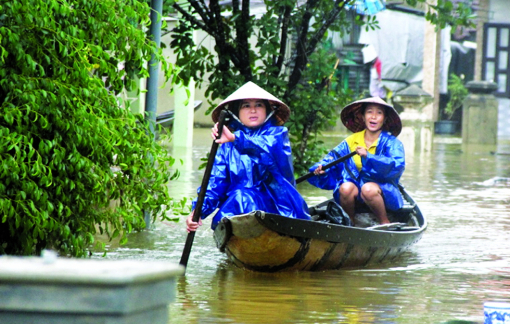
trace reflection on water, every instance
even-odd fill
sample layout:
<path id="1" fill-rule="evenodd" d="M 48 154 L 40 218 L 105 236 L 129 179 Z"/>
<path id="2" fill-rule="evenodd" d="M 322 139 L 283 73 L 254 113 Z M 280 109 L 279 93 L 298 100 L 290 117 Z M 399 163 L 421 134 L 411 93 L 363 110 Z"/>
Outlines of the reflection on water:
<path id="1" fill-rule="evenodd" d="M 355 323 L 382 323 L 381 319 L 394 320 L 399 316 L 394 312 L 398 309 L 397 300 L 401 291 L 407 289 L 406 278 L 392 275 L 390 271 L 381 272 L 363 271 L 334 271 L 315 273 L 290 273 L 268 274 L 255 273 L 226 267 L 219 267 L 215 274 L 200 285 L 194 284 L 184 278 L 179 286 L 179 294 L 188 300 L 199 294 L 215 297 L 207 300 L 207 308 L 197 303 L 185 310 L 172 306 L 182 312 L 172 314 L 177 317 L 172 321 L 178 323 L 178 318 L 183 322 L 189 323 L 198 318 L 198 323 L 216 323 L 220 322 L 241 323 L 328 323 L 336 322 Z"/>
<path id="2" fill-rule="evenodd" d="M 207 220 L 196 236 L 185 276 L 179 279 L 177 297 L 170 307 L 171 323 L 439 323 L 455 320 L 483 323 L 483 303 L 487 301 L 510 301 L 510 181 L 510 155 L 493 152 L 509 152 L 506 146 L 501 145 L 485 152 L 453 143 L 434 143 L 431 152 L 413 155 L 407 157 L 407 167 L 401 182 L 418 203 L 429 224 L 423 238 L 396 262 L 373 268 L 308 273 L 304 272 L 268 274 L 250 272 L 236 268 L 216 249 Z M 158 222 L 153 230 L 130 235 L 128 245 L 112 249 L 106 257 L 112 259 L 167 260 L 175 263 L 179 262 L 186 237 L 183 218 L 180 223 Z M 210 148 L 212 142 L 207 129 L 196 129 L 193 149 L 186 151 L 173 151 L 173 155 L 183 160 L 180 179 L 170 184 L 171 195 L 177 198 L 195 196 L 204 171 L 197 171 L 201 159 Z M 298 188 L 309 204 L 315 204 L 329 197 L 332 193 L 301 183 Z M 334 147 L 342 138 L 332 136 L 325 139 Z"/>

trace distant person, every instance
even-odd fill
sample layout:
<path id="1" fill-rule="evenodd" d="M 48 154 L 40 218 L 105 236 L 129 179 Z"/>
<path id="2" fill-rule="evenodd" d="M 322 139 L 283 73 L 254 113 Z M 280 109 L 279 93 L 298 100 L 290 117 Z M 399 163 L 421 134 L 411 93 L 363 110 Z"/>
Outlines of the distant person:
<path id="1" fill-rule="evenodd" d="M 291 113 L 288 106 L 268 92 L 251 82 L 248 82 L 228 97 L 213 110 L 212 118 L 215 123 L 211 135 L 215 140 L 218 134 L 218 121 L 221 110 L 226 109 L 231 119 L 227 126 L 223 127 L 222 136 L 215 141 L 221 144 L 216 155 L 201 213 L 202 220 L 215 210 L 219 209 L 213 218 L 211 226 L 213 230 L 223 217 L 247 213 L 258 210 L 295 218 L 310 219 L 306 202 L 296 190 L 290 143 L 287 128 L 282 126 Z M 186 219 L 187 231 L 196 231 L 202 222 L 193 222 L 193 215 L 197 198 L 192 203 L 193 212 Z"/>
<path id="2" fill-rule="evenodd" d="M 372 45 L 367 45 L 362 49 L 363 59 L 364 64 L 370 64 L 370 82 L 369 86 L 370 96 L 374 97 L 385 98 L 386 96 L 386 91 L 382 83 L 382 62 L 378 56 L 374 46 Z"/>
<path id="3" fill-rule="evenodd" d="M 355 211 L 356 203 L 366 203 L 382 225 L 389 223 L 386 210 L 399 210 L 403 205 L 403 199 L 398 187 L 398 182 L 405 168 L 405 156 L 403 144 L 395 137 L 400 134 L 402 127 L 400 117 L 393 107 L 380 98 L 374 97 L 353 102 L 346 106 L 341 113 L 342 122 L 353 134 L 348 137 L 324 157 L 322 161 L 317 163 L 309 169 L 317 175 L 307 180 L 316 187 L 333 191 L 333 197 L 342 207 L 349 216 L 353 224 L 355 224 Z M 348 154 L 354 150 L 358 153 L 343 164 L 339 164 L 326 170 L 322 170 L 322 166 Z"/>

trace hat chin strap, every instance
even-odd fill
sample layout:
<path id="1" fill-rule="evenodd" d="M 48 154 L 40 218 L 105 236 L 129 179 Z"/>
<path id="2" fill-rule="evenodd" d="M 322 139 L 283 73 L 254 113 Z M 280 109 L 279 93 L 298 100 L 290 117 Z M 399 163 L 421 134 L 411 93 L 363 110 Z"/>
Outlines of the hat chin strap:
<path id="1" fill-rule="evenodd" d="M 232 117 L 234 119 L 240 123 L 240 124 L 244 125 L 240 120 L 233 112 L 228 109 L 225 109 Z"/>
<path id="2" fill-rule="evenodd" d="M 264 122 L 265 123 L 266 122 L 274 115 L 275 111 L 273 109 L 268 116 L 266 118 Z"/>
<path id="3" fill-rule="evenodd" d="M 233 118 L 241 124 L 246 127 L 249 127 L 242 123 L 242 122 L 234 113 L 227 109 L 225 109 L 232 117 Z M 272 110 L 268 116 L 266 118 L 263 123 L 263 124 L 267 122 L 274 114 L 274 110 Z"/>

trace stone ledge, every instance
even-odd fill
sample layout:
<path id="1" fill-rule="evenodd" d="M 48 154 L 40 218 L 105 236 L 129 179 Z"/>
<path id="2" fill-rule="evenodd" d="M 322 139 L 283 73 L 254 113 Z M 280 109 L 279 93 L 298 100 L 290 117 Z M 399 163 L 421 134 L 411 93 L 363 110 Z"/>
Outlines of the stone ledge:
<path id="1" fill-rule="evenodd" d="M 167 262 L 119 260 L 64 259 L 55 257 L 48 258 L 26 257 L 0 257 L 0 320 L 1 324 L 20 323 L 53 323 L 65 323 L 84 324 L 88 323 L 131 324 L 144 323 L 149 318 L 151 324 L 166 324 L 168 320 L 168 305 L 174 300 L 176 292 L 176 277 L 185 273 L 182 266 Z"/>
<path id="2" fill-rule="evenodd" d="M 36 257 L 18 257 L 0 256 L 0 281 L 21 282 L 72 283 L 77 284 L 81 283 L 88 284 L 121 285 L 151 281 L 174 277 L 184 273 L 184 268 L 179 265 L 168 262 L 143 262 L 132 260 L 108 260 L 86 259 L 74 259 L 56 258 L 52 260 Z"/>

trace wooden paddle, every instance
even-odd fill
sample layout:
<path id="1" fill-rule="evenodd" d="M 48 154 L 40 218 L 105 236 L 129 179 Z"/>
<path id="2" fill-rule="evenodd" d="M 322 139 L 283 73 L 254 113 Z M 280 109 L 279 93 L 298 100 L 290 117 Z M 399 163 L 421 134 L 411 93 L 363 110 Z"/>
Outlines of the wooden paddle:
<path id="1" fill-rule="evenodd" d="M 355 151 L 352 152 L 334 161 L 322 166 L 322 170 L 325 170 L 338 164 L 348 159 L 358 153 Z M 299 183 L 312 177 L 316 175 L 312 172 L 311 172 L 307 174 L 306 175 L 302 176 L 296 180 L 296 184 L 300 184 Z"/>
<path id="2" fill-rule="evenodd" d="M 200 191 L 197 199 L 197 203 L 194 210 L 193 219 L 194 222 L 198 222 L 201 215 L 201 211 L 203 204 L 212 169 L 214 161 L 219 144 L 214 141 L 213 142 L 202 181 Z M 187 238 L 180 262 L 179 264 L 185 267 L 187 266 L 188 261 L 196 231 L 192 231 L 188 234 Z M 219 117 L 218 126 L 218 134 L 216 138 L 218 139 L 221 137 L 223 129 L 225 117 L 227 113 L 225 110 L 222 110 Z"/>

